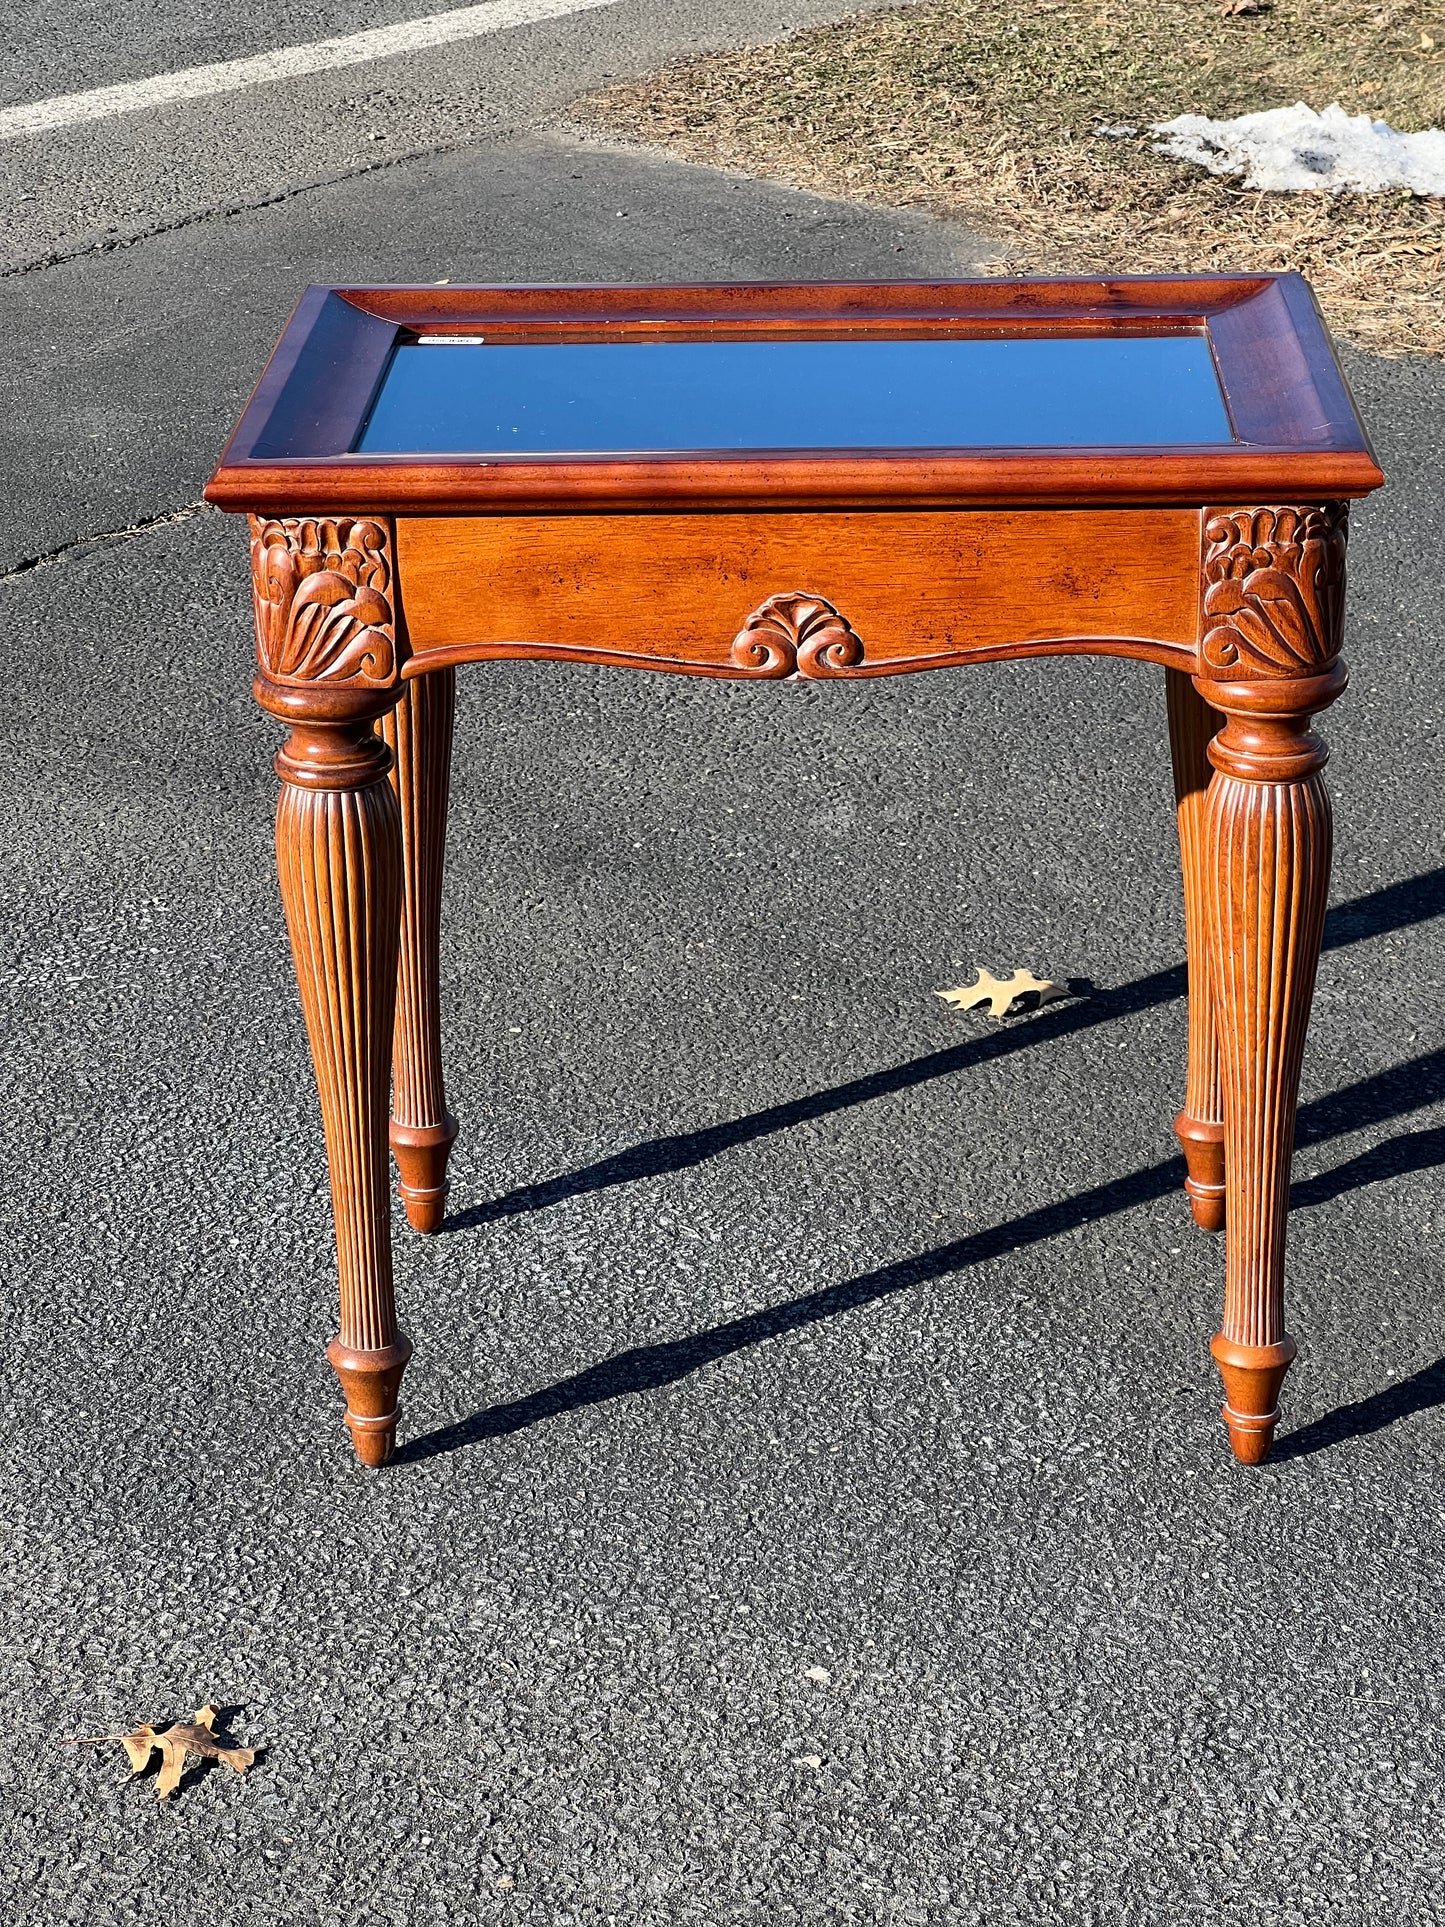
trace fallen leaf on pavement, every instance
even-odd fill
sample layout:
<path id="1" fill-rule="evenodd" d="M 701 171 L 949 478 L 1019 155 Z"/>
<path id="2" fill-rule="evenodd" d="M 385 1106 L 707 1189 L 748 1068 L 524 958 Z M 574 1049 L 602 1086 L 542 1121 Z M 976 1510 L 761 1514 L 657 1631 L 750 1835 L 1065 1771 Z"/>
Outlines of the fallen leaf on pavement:
<path id="1" fill-rule="evenodd" d="M 1017 970 L 1007 979 L 998 978 L 980 966 L 975 984 L 934 992 L 954 1008 L 969 1009 L 987 1003 L 993 1018 L 1002 1019 L 1017 999 L 1031 993 L 1037 993 L 1040 1006 L 1067 995 L 1065 987 L 1055 982 L 1036 978 L 1026 970 Z"/>
<path id="2" fill-rule="evenodd" d="M 241 1775 L 254 1762 L 255 1752 L 216 1736 L 214 1729 L 218 1708 L 208 1705 L 199 1708 L 191 1722 L 172 1722 L 160 1728 L 147 1724 L 138 1725 L 131 1733 L 79 1737 L 62 1743 L 81 1745 L 119 1742 L 125 1749 L 134 1775 L 145 1770 L 153 1751 L 159 1750 L 163 1759 L 156 1783 L 156 1798 L 163 1800 L 177 1790 L 189 1753 L 219 1760 Z"/>

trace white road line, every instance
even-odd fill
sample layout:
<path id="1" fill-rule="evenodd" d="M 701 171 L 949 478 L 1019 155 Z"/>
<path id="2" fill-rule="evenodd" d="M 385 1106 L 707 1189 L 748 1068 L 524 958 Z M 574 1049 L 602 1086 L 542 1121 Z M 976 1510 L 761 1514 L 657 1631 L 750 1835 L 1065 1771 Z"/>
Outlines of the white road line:
<path id="1" fill-rule="evenodd" d="M 391 26 L 226 62 L 216 63 L 0 110 L 0 140 L 44 133 L 75 124 L 242 89 L 267 82 L 371 62 L 610 5 L 618 0 L 486 0 L 481 4 L 462 7 Z"/>

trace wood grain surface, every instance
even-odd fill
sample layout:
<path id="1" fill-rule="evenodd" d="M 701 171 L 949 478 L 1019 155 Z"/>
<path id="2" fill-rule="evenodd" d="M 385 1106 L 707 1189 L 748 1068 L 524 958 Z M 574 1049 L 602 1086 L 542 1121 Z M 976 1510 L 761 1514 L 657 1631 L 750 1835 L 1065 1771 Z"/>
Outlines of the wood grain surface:
<path id="1" fill-rule="evenodd" d="M 395 756 L 391 778 L 399 809 L 403 877 L 398 984 L 392 1060 L 392 1102 L 388 1140 L 399 1171 L 402 1203 L 413 1229 L 431 1234 L 441 1227 L 447 1191 L 446 1167 L 458 1126 L 447 1110 L 443 1074 L 439 987 L 442 884 L 455 698 L 455 671 L 444 669 L 408 682 L 397 705 L 382 717 L 378 728 Z"/>
<path id="2" fill-rule="evenodd" d="M 1189 1070 L 1179 1128 L 1195 1217 L 1226 1232 L 1225 1316 L 1213 1343 L 1235 1456 L 1254 1465 L 1268 1455 L 1294 1344 L 1284 1326 L 1284 1259 L 1295 1107 L 1329 876 L 1331 819 L 1311 717 L 1340 694 L 1348 501 L 1382 480 L 1308 289 L 1298 276 L 793 288 L 321 290 L 304 298 L 206 493 L 213 502 L 251 510 L 259 701 L 290 725 L 276 838 L 282 888 L 325 1120 L 338 1246 L 342 1329 L 330 1348 L 358 1455 L 376 1465 L 392 1453 L 408 1342 L 396 1326 L 387 1189 L 387 1091 L 394 1070 L 391 1140 L 413 1224 L 439 1226 L 452 1136 L 442 1083 L 437 943 L 455 664 L 498 657 L 556 657 L 730 678 L 865 677 L 1034 653 L 1123 653 L 1164 665 L 1184 881 L 1191 998 Z M 760 451 L 537 460 L 361 458 L 351 453 L 391 345 L 483 324 L 516 339 L 615 338 L 614 330 L 690 333 L 1208 331 L 1237 440 L 1209 448 Z"/>
<path id="3" fill-rule="evenodd" d="M 1188 1169 L 1185 1187 L 1197 1225 L 1212 1232 L 1223 1228 L 1225 1207 L 1223 1107 L 1212 975 L 1209 848 L 1206 830 L 1208 789 L 1212 772 L 1208 757 L 1209 745 L 1225 718 L 1202 699 L 1186 674 L 1167 670 L 1167 706 L 1183 886 L 1188 974 L 1188 1050 L 1185 1102 L 1174 1123 Z"/>
<path id="4" fill-rule="evenodd" d="M 512 510 L 547 515 L 564 508 L 625 511 L 868 507 L 1335 499 L 1366 494 L 1383 480 L 1308 287 L 1297 275 L 1220 276 L 896 283 L 749 284 L 658 287 L 421 287 L 312 289 L 302 298 L 205 491 L 208 501 L 257 513 Z M 482 331 L 498 340 L 649 339 L 833 334 L 1014 336 L 1205 332 L 1210 342 L 1237 439 L 1210 447 L 849 449 L 520 457 L 358 456 L 354 451 L 390 346 L 423 337 Z"/>
<path id="5" fill-rule="evenodd" d="M 1082 650 L 1135 655 L 1192 670 L 1199 625 L 1199 513 L 1166 509 L 901 513 L 402 518 L 395 533 L 411 648 L 408 676 L 442 664 L 500 656 L 554 655 L 727 676 L 789 673 L 735 643 L 764 604 L 779 594 L 822 598 L 862 644 L 854 660 L 797 661 L 800 674 L 866 676 L 1018 653 Z"/>

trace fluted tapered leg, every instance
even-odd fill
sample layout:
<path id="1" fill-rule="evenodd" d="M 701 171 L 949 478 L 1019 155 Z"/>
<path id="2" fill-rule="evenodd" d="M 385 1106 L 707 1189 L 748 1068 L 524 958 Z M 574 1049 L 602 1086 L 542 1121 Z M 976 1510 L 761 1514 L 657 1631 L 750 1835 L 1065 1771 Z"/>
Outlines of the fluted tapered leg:
<path id="1" fill-rule="evenodd" d="M 1224 1114 L 1226 1284 L 1223 1322 L 1211 1346 L 1225 1389 L 1224 1417 L 1237 1459 L 1256 1465 L 1268 1455 L 1278 1420 L 1279 1391 L 1297 1349 L 1285 1326 L 1285 1247 L 1298 1082 L 1322 936 L 1331 856 L 1332 814 L 1321 774 L 1329 752 L 1309 724 L 1347 685 L 1342 645 L 1347 529 L 1347 503 L 1225 507 L 1204 512 L 1198 696 L 1226 719 L 1207 752 L 1215 773 L 1208 792 L 1206 831 L 1211 962 Z"/>
<path id="2" fill-rule="evenodd" d="M 1208 877 L 1207 796 L 1211 773 L 1207 747 L 1225 719 L 1199 696 L 1189 675 L 1169 668 L 1166 673 L 1167 703 L 1183 884 L 1188 975 L 1188 1057 L 1184 1106 L 1174 1121 L 1187 1166 L 1185 1187 L 1195 1221 L 1206 1230 L 1217 1231 L 1223 1226 L 1225 1209 L 1224 1128 L 1211 960 Z"/>
<path id="3" fill-rule="evenodd" d="M 276 823 L 278 874 L 319 1092 L 329 1164 L 338 1261 L 340 1329 L 327 1351 L 346 1398 L 346 1418 L 357 1454 L 369 1466 L 381 1465 L 394 1451 L 400 1382 L 412 1348 L 398 1327 L 393 1286 L 386 1128 L 401 896 L 401 835 L 396 800 L 387 779 L 391 756 L 371 727 L 380 699 L 357 695 L 348 706 L 339 691 L 332 704 L 354 712 L 343 719 L 294 721 L 292 739 L 276 761 L 283 783 Z"/>
<path id="4" fill-rule="evenodd" d="M 283 784 L 276 822 L 278 874 L 320 1098 L 330 1173 L 338 1261 L 340 1329 L 327 1352 L 343 1388 L 354 1449 L 365 1464 L 381 1465 L 394 1451 L 400 1382 L 412 1349 L 397 1324 L 392 1267 L 386 1121 L 397 975 L 402 856 L 397 802 L 387 779 L 393 756 L 374 724 L 398 700 L 402 645 L 395 603 L 395 528 L 388 517 L 252 516 L 250 526 L 257 657 L 256 699 L 291 731 L 274 764 Z"/>
<path id="5" fill-rule="evenodd" d="M 399 804 L 404 875 L 397 1001 L 393 1053 L 390 1146 L 399 1170 L 402 1200 L 410 1223 L 417 1231 L 434 1232 L 441 1226 L 447 1193 L 446 1166 L 458 1128 L 446 1105 L 442 1063 L 439 983 L 441 902 L 455 694 L 455 673 L 450 667 L 407 682 L 397 706 L 381 719 L 381 732 L 395 754 L 392 782 Z"/>
<path id="6" fill-rule="evenodd" d="M 1331 857 L 1331 809 L 1319 769 L 1325 753 L 1301 717 L 1231 718 L 1213 750 L 1218 769 L 1209 793 L 1208 836 L 1216 939 L 1213 950 L 1225 1116 L 1226 1282 L 1223 1324 L 1211 1347 L 1226 1389 L 1225 1417 L 1235 1455 L 1254 1465 L 1267 1457 L 1278 1419 L 1278 1394 L 1297 1347 L 1285 1328 L 1285 1245 L 1298 1083 L 1322 935 Z"/>

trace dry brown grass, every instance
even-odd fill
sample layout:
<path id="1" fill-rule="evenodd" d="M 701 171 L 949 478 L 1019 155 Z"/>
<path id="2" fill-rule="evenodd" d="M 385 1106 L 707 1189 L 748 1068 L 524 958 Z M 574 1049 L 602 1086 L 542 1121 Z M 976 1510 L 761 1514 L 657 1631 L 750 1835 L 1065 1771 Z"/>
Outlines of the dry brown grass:
<path id="1" fill-rule="evenodd" d="M 573 116 L 594 131 L 824 193 L 885 205 L 919 207 L 956 219 L 997 240 L 997 271 L 1299 270 L 1309 276 L 1336 331 L 1373 351 L 1445 355 L 1445 202 L 1408 196 L 1260 194 L 1151 152 L 1148 125 L 1189 111 L 1226 116 L 1297 101 L 1373 114 L 1409 131 L 1445 121 L 1445 0 L 1358 5 L 1342 0 L 1278 0 L 1256 13 L 1223 15 L 1219 0 L 928 0 L 892 13 L 805 34 L 775 46 L 692 62 L 582 101 Z M 1101 138 L 1094 128 L 1124 122 L 1140 127 L 1136 139 Z"/>

